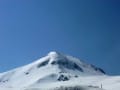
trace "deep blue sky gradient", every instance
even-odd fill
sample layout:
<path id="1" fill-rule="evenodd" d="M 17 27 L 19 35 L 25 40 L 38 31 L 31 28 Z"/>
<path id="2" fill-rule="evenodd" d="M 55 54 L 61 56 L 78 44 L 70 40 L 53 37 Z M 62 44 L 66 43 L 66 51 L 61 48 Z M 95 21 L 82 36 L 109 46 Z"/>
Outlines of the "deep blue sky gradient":
<path id="1" fill-rule="evenodd" d="M 49 51 L 54 50 L 74 56 L 80 58 L 85 61 L 93 64 L 104 69 L 108 74 L 120 74 L 120 18 L 120 0 L 0 0 L 0 72 L 6 71 L 29 63 L 41 57 L 46 55 Z"/>

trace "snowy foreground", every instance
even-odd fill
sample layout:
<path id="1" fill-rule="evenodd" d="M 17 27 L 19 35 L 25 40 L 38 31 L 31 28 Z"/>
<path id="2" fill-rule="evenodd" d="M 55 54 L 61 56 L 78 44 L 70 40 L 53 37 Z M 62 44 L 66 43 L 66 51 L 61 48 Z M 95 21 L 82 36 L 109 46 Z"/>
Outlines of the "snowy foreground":
<path id="1" fill-rule="evenodd" d="M 120 76 L 114 76 L 116 77 L 110 76 L 94 76 L 92 77 L 80 77 L 69 81 L 59 82 L 50 83 L 46 83 L 39 85 L 27 87 L 18 87 L 20 86 L 15 87 L 11 88 L 13 87 L 0 87 L 0 90 L 61 90 L 56 88 L 57 87 L 63 86 L 66 87 L 70 87 L 79 86 L 81 89 L 80 90 L 120 90 Z M 101 89 L 101 85 L 102 83 L 102 88 L 104 89 Z M 67 89 L 70 90 L 72 89 Z M 80 89 L 76 89 L 78 90 Z"/>
<path id="2" fill-rule="evenodd" d="M 32 63 L 6 72 L 0 74 L 0 90 L 120 90 L 120 76 L 110 76 L 106 75 L 104 71 L 101 69 L 97 67 L 90 64 L 88 64 L 84 62 L 79 59 L 75 58 L 71 56 L 66 55 L 56 52 L 50 52 L 48 55 Z"/>

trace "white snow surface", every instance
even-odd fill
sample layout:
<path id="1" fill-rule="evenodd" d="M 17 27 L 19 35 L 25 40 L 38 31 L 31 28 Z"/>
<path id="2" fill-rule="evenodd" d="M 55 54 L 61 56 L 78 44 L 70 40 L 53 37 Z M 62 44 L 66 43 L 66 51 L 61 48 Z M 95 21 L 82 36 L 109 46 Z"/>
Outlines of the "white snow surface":
<path id="1" fill-rule="evenodd" d="M 52 51 L 44 57 L 39 59 L 36 61 L 30 64 L 14 69 L 0 74 L 0 90 L 51 90 L 54 88 L 64 86 L 68 87 L 71 86 L 79 86 L 85 89 L 82 90 L 120 90 L 120 76 L 109 76 L 105 74 L 103 70 L 97 67 L 90 64 L 88 64 L 82 61 L 81 60 L 71 56 L 63 54 L 58 52 Z"/>

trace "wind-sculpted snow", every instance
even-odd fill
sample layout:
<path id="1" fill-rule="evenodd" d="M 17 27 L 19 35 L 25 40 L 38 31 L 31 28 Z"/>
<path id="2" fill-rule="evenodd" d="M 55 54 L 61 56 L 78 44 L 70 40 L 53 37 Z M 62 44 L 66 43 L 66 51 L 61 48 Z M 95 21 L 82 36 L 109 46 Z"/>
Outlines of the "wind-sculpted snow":
<path id="1" fill-rule="evenodd" d="M 49 62 L 49 60 L 45 60 L 47 61 L 44 61 L 37 65 L 38 69 L 39 68 L 48 64 Z"/>

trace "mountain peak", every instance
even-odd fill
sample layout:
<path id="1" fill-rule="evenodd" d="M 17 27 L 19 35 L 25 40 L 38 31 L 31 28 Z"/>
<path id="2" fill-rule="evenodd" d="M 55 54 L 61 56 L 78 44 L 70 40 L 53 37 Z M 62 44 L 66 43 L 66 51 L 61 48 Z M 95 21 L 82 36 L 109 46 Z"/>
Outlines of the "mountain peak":
<path id="1" fill-rule="evenodd" d="M 83 76 L 98 75 L 104 75 L 104 71 L 102 69 L 98 68 L 95 66 L 86 63 L 81 61 L 81 60 L 68 55 L 60 53 L 55 51 L 52 51 L 48 53 L 48 55 L 43 57 L 36 61 L 32 63 L 7 72 L 3 73 L 0 74 L 0 84 L 6 84 L 11 86 L 11 83 L 14 83 L 15 85 L 16 86 L 21 84 L 21 86 L 26 86 L 33 85 L 37 83 L 40 83 L 46 81 L 52 82 L 57 81 L 65 81 L 70 80 L 79 76 Z M 27 83 L 23 84 L 25 81 L 26 79 L 26 82 Z M 28 82 L 27 81 L 31 80 L 32 81 Z M 16 82 L 15 80 L 17 80 L 17 84 Z M 20 79 L 18 78 L 21 77 Z"/>
<path id="2" fill-rule="evenodd" d="M 48 53 L 49 56 L 54 55 L 59 55 L 60 53 L 56 51 L 52 51 Z"/>
<path id="3" fill-rule="evenodd" d="M 65 56 L 61 53 L 56 51 L 52 51 L 48 53 L 48 55 L 51 59 L 60 58 L 64 57 Z"/>
<path id="4" fill-rule="evenodd" d="M 84 86 L 83 83 L 88 86 L 85 90 L 87 90 L 88 87 L 90 88 L 89 90 L 93 90 L 92 88 L 93 87 L 94 89 L 95 90 L 104 90 L 99 88 L 99 86 L 94 86 L 94 85 L 98 85 L 96 83 L 100 84 L 101 80 L 100 82 L 99 77 L 102 81 L 101 86 L 104 82 L 103 83 L 103 79 L 106 81 L 105 77 L 104 76 L 105 74 L 103 70 L 95 66 L 86 63 L 77 58 L 64 54 L 54 51 L 50 52 L 49 51 L 48 55 L 41 58 L 39 60 L 27 65 L 11 70 L 7 72 L 1 73 L 0 76 L 0 90 L 16 90 L 16 88 L 19 88 L 23 90 L 39 90 L 40 87 L 40 90 L 48 90 L 46 87 L 51 88 L 50 90 L 53 90 L 52 87 L 55 87 L 55 90 L 59 87 L 57 86 L 67 86 L 67 84 L 70 85 L 77 85 L 75 86 L 82 84 L 80 85 Z M 107 81 L 107 83 L 105 82 L 108 87 L 108 84 L 111 79 L 111 78 L 108 80 Z M 68 81 L 64 83 L 63 81 Z M 115 79 L 116 80 L 117 80 L 116 76 Z M 112 82 L 111 86 L 113 84 Z M 1 89 L 2 86 L 3 89 Z M 118 81 L 113 81 L 116 82 Z M 93 85 L 91 85 L 92 83 Z M 99 89 L 97 89 L 98 87 Z M 61 90 L 60 88 L 59 90 Z M 110 90 L 109 88 L 108 90 Z M 83 79 L 84 78 L 86 79 Z M 115 84 L 116 86 L 116 83 Z M 5 88 L 6 87 L 8 88 Z"/>

